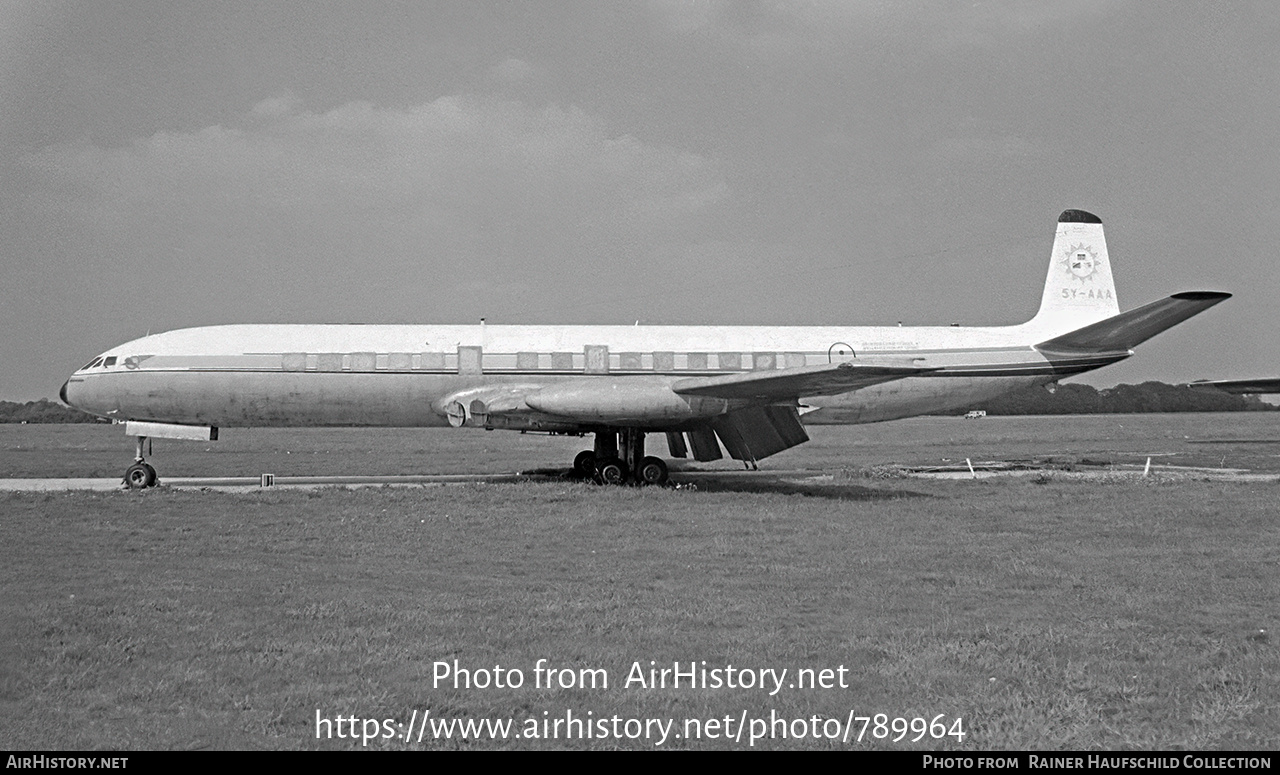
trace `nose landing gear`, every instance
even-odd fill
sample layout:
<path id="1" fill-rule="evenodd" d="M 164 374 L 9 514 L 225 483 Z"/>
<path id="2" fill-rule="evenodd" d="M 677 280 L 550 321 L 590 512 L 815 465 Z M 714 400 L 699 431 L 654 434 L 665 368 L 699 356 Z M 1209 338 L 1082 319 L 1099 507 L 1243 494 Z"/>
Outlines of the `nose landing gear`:
<path id="1" fill-rule="evenodd" d="M 123 482 L 129 489 L 143 489 L 155 486 L 160 482 L 155 468 L 145 461 L 143 453 L 144 442 L 148 438 L 144 436 L 137 436 L 135 462 L 125 472 Z"/>

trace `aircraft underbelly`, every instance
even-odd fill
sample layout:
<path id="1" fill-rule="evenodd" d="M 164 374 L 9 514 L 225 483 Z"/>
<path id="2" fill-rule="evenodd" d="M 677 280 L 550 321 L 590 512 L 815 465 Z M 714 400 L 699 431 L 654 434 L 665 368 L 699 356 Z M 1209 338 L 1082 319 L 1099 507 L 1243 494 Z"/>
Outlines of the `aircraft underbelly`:
<path id="1" fill-rule="evenodd" d="M 467 386 L 458 376 L 445 375 L 188 372 L 139 372 L 94 377 L 75 387 L 77 404 L 96 414 L 111 417 L 234 427 L 348 426 L 448 426 L 447 418 L 433 410 L 432 401 Z"/>

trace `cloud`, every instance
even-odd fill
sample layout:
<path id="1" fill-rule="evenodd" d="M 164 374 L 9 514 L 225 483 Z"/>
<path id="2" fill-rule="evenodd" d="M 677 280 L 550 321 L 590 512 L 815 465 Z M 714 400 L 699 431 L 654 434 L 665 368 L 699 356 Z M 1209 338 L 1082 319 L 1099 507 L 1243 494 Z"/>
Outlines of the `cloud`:
<path id="1" fill-rule="evenodd" d="M 973 130 L 943 137 L 932 143 L 923 155 L 931 165 L 946 164 L 962 164 L 968 166 L 983 165 L 999 159 L 1019 160 L 1040 159 L 1047 155 L 1047 150 L 1040 143 L 994 128 L 984 133 Z"/>
<path id="2" fill-rule="evenodd" d="M 822 48 L 841 41 L 850 32 L 865 26 L 871 20 L 900 14 L 895 5 L 869 0 L 808 0 L 804 2 L 761 1 L 744 3 L 725 0 L 650 0 L 649 11 L 661 26 L 679 35 L 714 41 L 763 55 L 783 55 L 801 49 Z"/>
<path id="3" fill-rule="evenodd" d="M 300 107 L 300 101 L 293 94 L 285 94 L 262 100 L 251 108 L 251 114 L 262 116 L 282 116 L 293 112 Z"/>
<path id="4" fill-rule="evenodd" d="M 715 163 L 703 156 L 644 142 L 631 135 L 611 133 L 605 122 L 575 107 L 533 107 L 514 101 L 457 94 L 403 110 L 354 101 L 323 112 L 304 111 L 292 97 L 273 97 L 256 104 L 239 127 L 212 126 L 191 133 L 161 132 L 119 148 L 80 143 L 49 147 L 25 157 L 24 168 L 44 182 L 45 203 L 55 199 L 64 215 L 105 228 L 134 228 L 163 212 L 197 220 L 212 209 L 237 212 L 240 219 L 257 220 L 263 211 L 300 222 L 329 216 L 337 209 L 378 217 L 418 214 L 441 221 L 453 219 L 460 229 L 515 223 L 540 224 L 541 230 L 586 235 L 663 229 L 718 202 L 728 191 Z"/>
<path id="5" fill-rule="evenodd" d="M 686 34 L 699 30 L 705 29 L 717 24 L 729 5 L 728 0 L 650 0 L 649 9 L 666 26 L 677 33 Z"/>
<path id="6" fill-rule="evenodd" d="M 700 234 L 730 191 L 716 160 L 611 131 L 607 122 L 580 109 L 469 95 L 454 95 L 400 109 L 353 101 L 325 111 L 307 111 L 288 95 L 262 100 L 231 126 L 211 126 L 192 132 L 160 132 L 115 148 L 82 142 L 47 147 L 22 158 L 21 223 L 39 238 L 41 266 L 81 277 L 128 277 L 148 288 L 148 300 L 185 325 L 194 320 L 467 320 L 480 305 L 493 312 L 531 298 L 570 304 L 575 294 L 602 294 L 641 271 L 641 260 L 651 246 Z"/>
<path id="7" fill-rule="evenodd" d="M 509 58 L 491 68 L 490 73 L 496 80 L 509 83 L 518 83 L 529 79 L 534 73 L 534 68 L 529 63 L 517 58 Z"/>
<path id="8" fill-rule="evenodd" d="M 650 0 L 647 9 L 660 26 L 678 35 L 713 41 L 762 57 L 782 57 L 805 51 L 846 52 L 853 42 L 873 38 L 879 47 L 887 37 L 908 37 L 916 46 L 949 48 L 958 45 L 990 46 L 1016 36 L 1039 33 L 1083 18 L 1108 13 L 1125 4 L 1122 0 L 1067 0 L 1044 4 L 1026 3 L 1021 0 L 998 0 L 942 5 L 932 2 L 886 2 L 879 0 L 761 0 L 736 3 L 725 0 Z"/>

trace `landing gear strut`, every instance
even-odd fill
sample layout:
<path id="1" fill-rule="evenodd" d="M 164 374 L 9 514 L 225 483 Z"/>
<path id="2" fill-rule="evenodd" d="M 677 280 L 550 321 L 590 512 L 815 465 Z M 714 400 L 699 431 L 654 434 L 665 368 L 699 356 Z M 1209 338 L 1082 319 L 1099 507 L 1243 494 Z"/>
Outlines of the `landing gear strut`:
<path id="1" fill-rule="evenodd" d="M 624 428 L 620 433 L 623 458 L 631 479 L 639 484 L 663 485 L 668 481 L 668 470 L 666 464 L 659 458 L 645 455 L 645 432 L 634 428 Z"/>
<path id="2" fill-rule="evenodd" d="M 629 472 L 623 460 L 619 457 L 618 434 L 611 431 L 601 431 L 596 434 L 594 449 L 594 477 L 598 484 L 622 485 L 629 480 Z"/>
<path id="3" fill-rule="evenodd" d="M 157 485 L 159 481 L 156 469 L 145 461 L 143 450 L 146 437 L 139 435 L 136 439 L 136 449 L 135 462 L 125 471 L 123 483 L 131 489 L 143 489 Z"/>
<path id="4" fill-rule="evenodd" d="M 668 481 L 669 473 L 666 465 L 660 458 L 644 455 L 644 432 L 634 428 L 623 428 L 620 432 L 606 431 L 597 432 L 594 449 L 580 452 L 574 461 L 574 475 L 582 478 L 593 477 L 600 484 L 623 484 L 628 483 L 662 485 Z"/>

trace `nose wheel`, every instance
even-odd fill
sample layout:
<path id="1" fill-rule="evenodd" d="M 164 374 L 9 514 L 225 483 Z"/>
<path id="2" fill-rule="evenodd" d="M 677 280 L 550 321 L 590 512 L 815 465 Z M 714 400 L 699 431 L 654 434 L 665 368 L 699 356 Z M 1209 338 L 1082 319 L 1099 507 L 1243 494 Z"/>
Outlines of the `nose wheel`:
<path id="1" fill-rule="evenodd" d="M 155 468 L 144 460 L 143 448 L 146 437 L 138 436 L 135 461 L 125 472 L 123 482 L 129 489 L 143 489 L 155 486 L 160 482 Z"/>
<path id="2" fill-rule="evenodd" d="M 139 462 L 129 467 L 126 471 L 124 477 L 124 483 L 131 489 L 143 489 L 154 486 L 158 483 L 158 476 L 153 466 L 144 462 Z"/>

